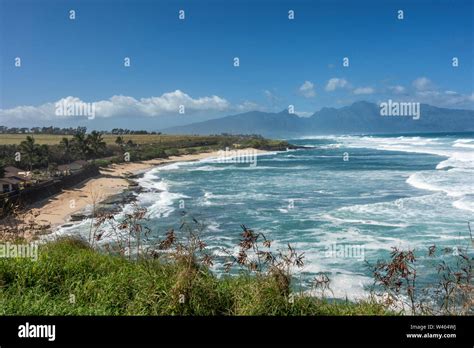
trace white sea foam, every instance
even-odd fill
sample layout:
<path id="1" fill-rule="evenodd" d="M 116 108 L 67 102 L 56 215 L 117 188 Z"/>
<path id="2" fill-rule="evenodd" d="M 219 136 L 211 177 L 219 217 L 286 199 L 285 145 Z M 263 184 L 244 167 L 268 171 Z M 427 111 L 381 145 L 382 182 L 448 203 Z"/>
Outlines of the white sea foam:
<path id="1" fill-rule="evenodd" d="M 371 234 L 366 230 L 352 227 L 352 223 L 348 223 L 347 227 L 340 226 L 337 230 L 326 233 L 324 231 L 320 234 L 321 230 L 313 232 L 315 240 L 311 242 L 312 248 L 322 248 L 321 253 L 328 245 L 337 244 L 343 244 L 360 245 L 367 251 L 372 250 L 374 251 L 385 250 L 389 251 L 394 246 L 405 248 L 414 246 L 416 242 L 404 240 L 405 239 L 388 236 Z M 338 259 L 337 261 L 345 263 L 347 260 Z M 327 228 L 326 226 L 321 228 Z"/>
<path id="2" fill-rule="evenodd" d="M 318 148 L 323 149 L 333 149 L 337 148 L 336 149 L 341 147 L 343 145 L 341 144 L 328 144 L 326 145 L 322 145 L 318 146 Z"/>
<path id="3" fill-rule="evenodd" d="M 160 178 L 160 170 L 170 170 L 170 168 L 176 168 L 177 162 L 168 166 L 156 168 L 144 174 L 142 178 L 138 179 L 139 184 L 148 191 L 138 195 L 137 201 L 142 205 L 146 207 L 150 217 L 168 217 L 178 206 L 177 201 L 181 199 L 188 198 L 187 196 L 179 193 L 170 192 L 170 182 Z"/>
<path id="4" fill-rule="evenodd" d="M 465 228 L 462 223 L 454 224 L 453 219 L 464 222 L 465 214 L 460 209 L 467 209 L 472 208 L 466 200 L 459 202 L 455 201 L 456 198 L 450 198 L 441 192 L 428 195 L 403 198 L 395 201 L 371 204 L 363 204 L 340 208 L 330 213 L 321 215 L 320 219 L 330 222 L 330 226 L 323 225 L 313 232 L 314 237 L 320 240 L 328 241 L 325 230 L 336 226 L 338 232 L 331 232 L 331 238 L 352 243 L 363 243 L 367 250 L 388 250 L 394 246 L 405 248 L 425 248 L 427 243 L 435 243 L 439 240 L 453 242 L 459 240 L 459 232 Z M 373 234 L 371 225 L 390 228 L 383 234 Z M 430 226 L 426 229 L 420 229 L 420 226 Z M 458 209 L 449 208 L 453 206 Z"/>
<path id="5" fill-rule="evenodd" d="M 204 194 L 204 198 L 206 199 L 225 200 L 232 200 L 234 201 L 246 199 L 257 200 L 266 200 L 271 199 L 274 197 L 272 195 L 264 193 L 250 192 L 241 192 L 233 194 L 215 194 L 211 192 L 206 191 Z"/>
<path id="6" fill-rule="evenodd" d="M 322 217 L 327 220 L 337 223 L 342 223 L 347 224 L 345 223 L 364 225 L 371 225 L 378 226 L 391 227 L 395 227 L 404 228 L 409 226 L 409 224 L 403 223 L 391 223 L 383 221 L 368 220 L 360 219 L 355 219 L 339 218 L 332 216 L 329 214 L 324 214 Z"/>
<path id="7" fill-rule="evenodd" d="M 458 208 L 458 209 L 474 212 L 474 198 L 472 197 L 465 197 L 452 203 L 454 207 Z"/>
<path id="8" fill-rule="evenodd" d="M 206 221 L 205 226 L 206 224 L 206 229 L 211 232 L 221 232 L 222 230 L 219 223 L 215 221 Z"/>
<path id="9" fill-rule="evenodd" d="M 465 148 L 474 149 L 474 139 L 459 139 L 454 142 L 453 147 L 460 147 Z"/>
<path id="10" fill-rule="evenodd" d="M 395 138 L 391 138 L 364 136 L 360 137 L 354 136 L 344 136 L 340 137 L 328 137 L 340 141 L 347 147 L 360 148 L 371 148 L 379 150 L 395 151 L 413 153 L 421 153 L 441 156 L 448 158 L 439 162 L 434 171 L 417 172 L 410 175 L 406 182 L 412 186 L 422 190 L 437 191 L 443 192 L 449 196 L 461 198 L 458 201 L 453 203 L 453 206 L 460 209 L 473 211 L 474 199 L 474 139 L 470 139 L 462 138 L 454 140 L 450 139 L 402 136 Z"/>
<path id="11" fill-rule="evenodd" d="M 243 164 L 242 166 L 231 165 L 209 166 L 211 165 L 199 166 L 189 168 L 189 171 L 208 171 L 206 172 L 215 171 L 219 171 L 236 170 L 241 171 L 252 170 L 250 171 L 257 170 L 267 170 L 282 169 L 278 167 L 271 167 L 258 165 L 256 166 L 251 166 Z"/>
<path id="12" fill-rule="evenodd" d="M 250 151 L 247 155 L 247 150 L 242 150 L 242 154 L 238 154 L 235 156 L 227 156 L 226 159 L 229 160 L 242 156 L 249 155 L 259 157 L 275 155 L 275 154 L 282 153 L 290 152 L 292 150 L 288 151 L 276 151 L 260 152 L 256 152 Z M 207 157 L 194 162 L 186 162 L 189 163 L 199 163 L 218 163 L 222 162 L 222 158 L 218 156 L 219 157 Z"/>
<path id="13" fill-rule="evenodd" d="M 443 191 L 449 196 L 458 197 L 474 193 L 474 181 L 469 180 L 474 173 L 471 170 L 459 169 L 454 168 L 447 171 L 418 172 L 410 176 L 407 181 L 409 183 L 415 187 L 433 191 Z"/>
<path id="14" fill-rule="evenodd" d="M 325 290 L 323 295 L 321 290 L 313 289 L 306 291 L 305 294 L 312 296 L 320 297 L 322 295 L 333 298 L 344 299 L 348 299 L 353 301 L 367 299 L 369 294 L 366 289 L 373 283 L 373 280 L 369 277 L 363 275 L 352 273 L 348 273 L 347 271 L 343 273 L 331 273 L 327 275 L 330 280 L 329 286 L 330 290 Z"/>
<path id="15" fill-rule="evenodd" d="M 205 165 L 207 166 L 202 166 L 195 168 L 192 169 L 192 171 L 222 171 L 231 169 L 235 169 L 237 167 L 231 166 L 223 166 L 217 167 L 219 166 L 215 166 Z"/>

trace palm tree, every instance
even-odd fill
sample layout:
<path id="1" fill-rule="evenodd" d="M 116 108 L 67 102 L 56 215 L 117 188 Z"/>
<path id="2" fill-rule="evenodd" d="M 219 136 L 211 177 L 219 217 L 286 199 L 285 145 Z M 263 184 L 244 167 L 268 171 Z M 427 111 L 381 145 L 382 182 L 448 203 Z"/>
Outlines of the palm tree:
<path id="1" fill-rule="evenodd" d="M 65 137 L 64 136 L 60 142 L 59 147 L 63 150 L 64 154 L 64 158 L 67 162 L 68 161 L 71 159 L 71 155 L 74 149 L 73 148 L 73 141 L 71 141 L 67 138 Z"/>
<path id="2" fill-rule="evenodd" d="M 48 145 L 44 144 L 37 146 L 37 151 L 36 149 L 37 155 L 37 164 L 39 164 L 41 168 L 42 167 L 48 167 L 49 163 L 49 149 Z"/>
<path id="3" fill-rule="evenodd" d="M 38 158 L 38 146 L 35 142 L 35 139 L 31 136 L 27 136 L 25 140 L 20 143 L 19 147 L 22 154 L 25 159 L 25 161 L 28 165 L 29 167 L 30 172 L 36 163 Z"/>
<path id="4" fill-rule="evenodd" d="M 82 132 L 78 132 L 73 136 L 72 143 L 72 147 L 76 153 L 77 153 L 81 160 L 82 159 L 86 159 L 89 148 L 87 140 L 85 134 Z"/>
<path id="5" fill-rule="evenodd" d="M 95 158 L 99 157 L 101 155 L 105 152 L 106 148 L 106 144 L 103 138 L 102 134 L 96 131 L 92 131 L 87 137 L 87 142 L 89 147 L 89 151 L 92 157 Z"/>

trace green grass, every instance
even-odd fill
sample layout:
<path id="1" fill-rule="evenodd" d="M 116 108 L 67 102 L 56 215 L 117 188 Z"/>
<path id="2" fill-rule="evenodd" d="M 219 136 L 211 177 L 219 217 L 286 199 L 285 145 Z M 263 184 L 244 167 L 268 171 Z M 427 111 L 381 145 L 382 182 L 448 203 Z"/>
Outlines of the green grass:
<path id="1" fill-rule="evenodd" d="M 194 144 L 220 145 L 224 142 L 228 142 L 229 144 L 247 142 L 250 144 L 253 140 L 247 140 L 238 136 L 226 135 L 205 136 L 193 135 L 141 134 L 133 134 L 131 135 L 121 135 L 125 142 L 131 140 L 136 144 L 158 144 L 162 147 L 188 147 L 197 146 Z M 71 135 L 37 134 L 0 134 L 0 145 L 18 145 L 25 140 L 27 136 L 33 136 L 37 144 L 58 145 L 63 138 L 73 139 Z M 118 135 L 104 134 L 103 138 L 107 145 L 114 145 Z M 263 139 L 258 141 L 263 144 L 270 143 L 275 146 L 283 142 L 276 140 L 269 140 Z"/>
<path id="2" fill-rule="evenodd" d="M 56 145 L 64 138 L 73 139 L 72 135 L 39 134 L 2 134 L 0 137 L 0 145 L 17 145 L 24 141 L 28 135 L 35 137 L 35 142 L 39 144 Z M 186 136 L 176 135 L 138 134 L 136 135 L 121 135 L 126 143 L 129 139 L 138 144 L 162 143 L 165 144 L 172 142 L 179 142 L 188 139 L 194 139 L 198 140 L 201 138 L 208 138 L 206 137 Z M 104 140 L 107 144 L 115 144 L 115 141 L 118 135 L 109 135 L 107 134 L 103 136 Z"/>
<path id="3" fill-rule="evenodd" d="M 40 247 L 38 260 L 20 259 L 0 259 L 0 315 L 384 315 L 389 314 L 379 305 L 367 302 L 352 303 L 348 301 L 332 302 L 321 299 L 295 296 L 293 303 L 284 295 L 280 293 L 276 284 L 271 277 L 258 277 L 246 275 L 218 278 L 203 267 L 191 273 L 178 263 L 165 263 L 151 259 L 139 261 L 130 261 L 122 257 L 96 252 L 81 241 L 70 239 L 62 239 Z M 185 294 L 185 303 L 180 303 L 180 294 Z M 70 302 L 70 295 L 75 295 L 75 303 Z"/>

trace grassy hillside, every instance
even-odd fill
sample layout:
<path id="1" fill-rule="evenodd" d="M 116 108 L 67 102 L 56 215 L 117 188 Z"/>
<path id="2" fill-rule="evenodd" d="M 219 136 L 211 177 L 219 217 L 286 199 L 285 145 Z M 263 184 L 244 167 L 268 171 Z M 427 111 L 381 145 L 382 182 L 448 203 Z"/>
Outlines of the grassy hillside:
<path id="1" fill-rule="evenodd" d="M 184 147 L 188 143 L 196 144 L 197 143 L 212 145 L 216 145 L 225 142 L 241 143 L 246 141 L 245 137 L 220 135 L 212 136 L 182 135 L 152 134 L 131 134 L 127 135 L 121 135 L 125 142 L 130 140 L 137 144 L 160 144 L 165 147 L 176 146 Z M 72 135 L 38 134 L 34 134 L 33 136 L 37 144 L 42 145 L 58 145 L 63 138 L 73 139 Z M 24 141 L 29 134 L 1 134 L 0 139 L 0 145 L 17 145 Z M 103 139 L 107 145 L 114 145 L 118 135 L 108 134 L 104 134 Z M 274 141 L 279 143 L 281 141 Z"/>
<path id="2" fill-rule="evenodd" d="M 289 148 L 297 148 L 285 141 L 266 139 L 253 135 L 221 135 L 205 136 L 183 135 L 138 134 L 116 135 L 92 132 L 88 134 L 77 132 L 75 136 L 69 135 L 37 134 L 32 135 L 22 134 L 0 134 L 0 167 L 9 165 L 28 170 L 48 170 L 54 173 L 57 165 L 68 163 L 77 160 L 99 160 L 97 164 L 101 166 L 105 166 L 111 163 L 120 163 L 126 161 L 137 161 L 161 158 L 172 156 L 229 149 L 238 149 L 250 147 L 268 151 L 283 151 Z M 21 160 L 17 161 L 19 152 Z"/>
<path id="3" fill-rule="evenodd" d="M 139 144 L 160 143 L 161 142 L 165 143 L 180 141 L 186 138 L 190 138 L 193 136 L 168 135 L 146 134 L 137 134 L 135 135 L 123 135 L 124 141 L 132 140 L 134 143 Z M 72 135 L 39 134 L 38 134 L 33 134 L 37 144 L 44 145 L 57 145 L 64 138 L 73 139 Z M 0 145 L 11 145 L 18 144 L 25 140 L 27 136 L 32 134 L 2 134 L 0 138 Z M 107 144 L 114 144 L 117 137 L 117 135 L 108 134 L 103 136 L 104 140 Z M 199 138 L 203 139 L 208 137 L 192 137 L 195 138 Z"/>
<path id="4" fill-rule="evenodd" d="M 246 274 L 218 279 L 205 268 L 201 266 L 190 273 L 188 265 L 177 262 L 166 263 L 153 259 L 143 259 L 139 261 L 130 261 L 123 257 L 98 253 L 80 240 L 63 239 L 40 247 L 38 261 L 26 259 L 0 259 L 0 315 L 383 315 L 388 314 L 381 305 L 364 302 L 354 303 L 344 301 L 335 303 L 320 299 L 282 294 L 275 280 L 268 276 L 257 277 Z"/>

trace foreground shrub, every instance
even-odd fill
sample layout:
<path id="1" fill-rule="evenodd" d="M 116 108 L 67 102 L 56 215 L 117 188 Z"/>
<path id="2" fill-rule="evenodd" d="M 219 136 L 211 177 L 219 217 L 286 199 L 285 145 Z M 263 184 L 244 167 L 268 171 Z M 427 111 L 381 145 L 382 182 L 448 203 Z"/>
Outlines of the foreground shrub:
<path id="1" fill-rule="evenodd" d="M 192 287 L 182 283 L 183 275 L 189 272 L 186 263 L 172 263 L 152 258 L 142 258 L 133 262 L 122 256 L 101 253 L 89 247 L 87 243 L 76 239 L 61 239 L 40 247 L 38 261 L 26 259 L 0 259 L 0 315 L 320 315 L 387 314 L 382 306 L 370 303 L 332 302 L 315 298 L 295 296 L 292 301 L 280 291 L 279 286 L 272 277 L 255 277 L 250 275 L 228 276 L 219 279 L 203 267 L 194 269 L 192 275 Z"/>

